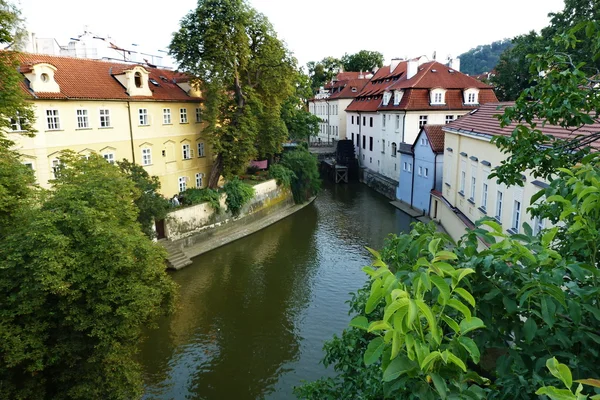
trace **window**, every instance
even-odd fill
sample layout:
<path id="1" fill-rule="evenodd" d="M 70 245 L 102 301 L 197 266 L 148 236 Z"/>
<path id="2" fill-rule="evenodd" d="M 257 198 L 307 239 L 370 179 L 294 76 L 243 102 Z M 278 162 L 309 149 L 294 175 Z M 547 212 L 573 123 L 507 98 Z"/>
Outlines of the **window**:
<path id="1" fill-rule="evenodd" d="M 90 128 L 89 127 L 88 110 L 84 109 L 78 109 L 76 110 L 77 120 L 77 125 L 78 129 Z"/>
<path id="2" fill-rule="evenodd" d="M 486 182 L 484 182 L 482 186 L 482 192 L 481 207 L 484 211 L 485 210 L 487 209 L 488 189 L 488 183 Z"/>
<path id="3" fill-rule="evenodd" d="M 203 180 L 204 174 L 202 173 L 197 173 L 195 174 L 196 186 L 198 188 L 202 188 L 203 184 Z"/>
<path id="4" fill-rule="evenodd" d="M 382 153 L 385 154 L 385 140 L 382 140 Z"/>
<path id="5" fill-rule="evenodd" d="M 409 163 L 405 162 L 403 164 L 403 169 L 404 171 L 408 171 L 407 166 L 407 164 Z"/>
<path id="6" fill-rule="evenodd" d="M 180 193 L 185 191 L 186 189 L 186 182 L 187 178 L 185 177 L 179 177 L 178 181 L 179 191 Z"/>
<path id="7" fill-rule="evenodd" d="M 472 103 L 476 103 L 476 94 L 474 93 L 469 93 L 468 96 L 467 103 L 472 104 Z"/>
<path id="8" fill-rule="evenodd" d="M 372 164 L 372 157 L 370 157 L 369 163 Z"/>
<path id="9" fill-rule="evenodd" d="M 497 193 L 496 206 L 496 219 L 499 221 L 501 221 L 502 216 L 503 202 L 503 193 L 502 191 L 498 191 Z"/>
<path id="10" fill-rule="evenodd" d="M 115 157 L 114 153 L 105 153 L 104 155 L 103 153 L 103 158 L 109 162 L 109 163 L 114 164 L 115 162 Z"/>
<path id="11" fill-rule="evenodd" d="M 436 91 L 432 93 L 431 102 L 433 104 L 444 104 L 444 93 L 441 91 Z"/>
<path id="12" fill-rule="evenodd" d="M 402 96 L 401 97 L 401 92 L 397 91 L 394 94 L 394 105 L 399 105 L 400 101 Z"/>
<path id="13" fill-rule="evenodd" d="M 183 123 L 188 123 L 187 110 L 186 108 L 181 108 L 180 111 L 180 123 L 185 124 Z"/>
<path id="14" fill-rule="evenodd" d="M 386 116 L 384 115 L 382 115 L 382 128 L 385 129 L 386 127 Z"/>
<path id="15" fill-rule="evenodd" d="M 47 126 L 48 130 L 60 130 L 60 124 L 59 111 L 55 109 L 49 109 L 51 110 L 46 110 L 47 122 Z"/>
<path id="16" fill-rule="evenodd" d="M 24 118 L 23 118 L 19 116 L 19 112 L 17 110 L 15 118 L 11 118 L 11 127 L 12 131 L 22 131 L 23 129 L 24 121 L 25 123 Z"/>
<path id="17" fill-rule="evenodd" d="M 199 142 L 197 145 L 198 157 L 205 157 L 205 147 L 203 142 Z"/>
<path id="18" fill-rule="evenodd" d="M 461 161 L 461 166 L 460 185 L 460 192 L 464 194 L 465 190 L 466 180 L 466 161 L 462 160 Z"/>
<path id="19" fill-rule="evenodd" d="M 370 127 L 373 127 L 373 117 L 370 117 Z"/>
<path id="20" fill-rule="evenodd" d="M 351 124 L 354 124 L 354 116 L 351 116 Z"/>
<path id="21" fill-rule="evenodd" d="M 363 149 L 366 149 L 366 136 L 363 136 L 362 141 L 362 145 Z"/>
<path id="22" fill-rule="evenodd" d="M 427 146 L 428 144 L 428 139 L 426 137 L 422 137 L 420 141 L 421 146 Z"/>
<path id="23" fill-rule="evenodd" d="M 391 93 L 387 92 L 383 94 L 383 105 L 388 105 L 389 101 L 391 97 Z"/>
<path id="24" fill-rule="evenodd" d="M 167 108 L 163 109 L 163 124 L 168 125 L 166 124 L 171 124 L 171 110 L 170 108 Z"/>
<path id="25" fill-rule="evenodd" d="M 61 164 L 59 159 L 53 159 L 51 162 L 52 173 L 54 178 L 55 179 L 57 179 L 59 177 L 60 169 L 60 164 Z"/>
<path id="26" fill-rule="evenodd" d="M 397 155 L 397 146 L 395 142 L 392 142 L 391 148 L 392 146 L 392 151 L 391 155 L 392 157 L 396 157 Z"/>
<path id="27" fill-rule="evenodd" d="M 146 109 L 140 109 L 138 110 L 139 116 L 139 125 L 144 126 L 145 126 L 149 125 L 148 110 Z"/>
<path id="28" fill-rule="evenodd" d="M 473 174 L 471 177 L 471 183 L 470 200 L 474 202 L 475 197 L 476 183 L 476 178 Z"/>
<path id="29" fill-rule="evenodd" d="M 534 235 L 539 235 L 541 232 L 545 227 L 545 220 L 541 218 L 538 216 L 536 216 L 534 220 Z"/>
<path id="30" fill-rule="evenodd" d="M 399 130 L 400 126 L 400 115 L 396 115 L 395 129 L 398 130 Z"/>
<path id="31" fill-rule="evenodd" d="M 196 118 L 196 122 L 198 123 L 202 122 L 202 117 L 201 108 L 196 108 L 195 111 Z"/>
<path id="32" fill-rule="evenodd" d="M 412 168 L 412 164 L 410 163 L 408 163 L 408 166 L 407 171 L 410 172 L 411 172 Z"/>
<path id="33" fill-rule="evenodd" d="M 140 88 L 142 87 L 142 77 L 140 72 L 136 72 L 134 76 L 135 87 Z"/>
<path id="34" fill-rule="evenodd" d="M 192 153 L 189 144 L 185 144 L 183 145 L 182 146 L 182 152 L 183 158 L 184 160 L 188 160 L 192 158 Z"/>
<path id="35" fill-rule="evenodd" d="M 518 232 L 519 231 L 521 214 L 521 202 L 517 200 L 514 200 L 513 212 L 512 229 Z"/>
<path id="36" fill-rule="evenodd" d="M 448 124 L 454 120 L 454 115 L 446 115 L 445 118 L 445 123 Z"/>
<path id="37" fill-rule="evenodd" d="M 428 168 L 424 168 L 424 177 L 428 177 Z"/>
<path id="38" fill-rule="evenodd" d="M 366 117 L 363 116 L 363 126 L 366 126 Z"/>
<path id="39" fill-rule="evenodd" d="M 110 110 L 108 109 L 101 109 L 99 110 L 100 124 L 100 128 L 107 128 L 111 126 L 110 115 Z"/>
<path id="40" fill-rule="evenodd" d="M 477 104 L 478 102 L 478 90 L 476 89 L 469 89 L 465 91 L 464 96 L 464 100 L 465 104 Z"/>
<path id="41" fill-rule="evenodd" d="M 23 165 L 27 166 L 29 169 L 34 170 L 34 167 L 33 162 L 27 161 L 22 163 L 24 164 Z"/>
<path id="42" fill-rule="evenodd" d="M 422 168 L 423 167 L 419 166 L 418 171 L 418 175 L 421 176 L 422 176 Z"/>
<path id="43" fill-rule="evenodd" d="M 142 151 L 142 165 L 147 166 L 152 164 L 151 148 L 143 148 Z"/>
<path id="44" fill-rule="evenodd" d="M 369 137 L 369 150 L 372 151 L 373 151 L 373 137 Z"/>
<path id="45" fill-rule="evenodd" d="M 428 116 L 424 115 L 420 115 L 422 116 L 419 116 L 419 129 L 420 129 L 425 125 L 427 124 Z"/>

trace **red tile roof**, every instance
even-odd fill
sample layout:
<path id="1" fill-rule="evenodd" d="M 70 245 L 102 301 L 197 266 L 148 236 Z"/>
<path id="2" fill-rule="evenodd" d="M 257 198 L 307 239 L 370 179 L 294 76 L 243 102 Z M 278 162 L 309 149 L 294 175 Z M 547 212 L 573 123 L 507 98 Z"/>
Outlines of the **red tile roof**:
<path id="1" fill-rule="evenodd" d="M 501 127 L 499 121 L 494 115 L 502 114 L 504 108 L 515 104 L 511 102 L 500 103 L 496 102 L 483 105 L 476 110 L 463 116 L 449 124 L 443 126 L 444 131 L 494 136 L 510 136 L 517 124 L 515 123 L 505 127 Z M 554 125 L 544 125 L 539 122 L 538 127 L 543 134 L 552 136 L 559 139 L 566 140 L 570 140 L 582 136 L 586 136 L 600 131 L 600 124 L 587 125 L 583 127 L 573 131 Z M 600 150 L 600 143 L 597 140 L 590 145 L 595 149 Z"/>
<path id="2" fill-rule="evenodd" d="M 60 88 L 60 93 L 54 93 L 32 92 L 25 83 L 21 86 L 31 97 L 43 99 L 76 99 L 131 100 L 189 101 L 198 102 L 202 99 L 188 96 L 174 81 L 181 81 L 186 76 L 175 71 L 160 69 L 142 65 L 149 73 L 149 77 L 157 82 L 159 86 L 149 83 L 149 88 L 153 92 L 153 96 L 129 96 L 124 88 L 113 75 L 120 73 L 136 65 L 78 58 L 37 54 L 21 53 L 18 57 L 21 63 L 20 72 L 25 73 L 31 71 L 31 67 L 38 63 L 49 63 L 56 67 L 55 80 Z"/>
<path id="3" fill-rule="evenodd" d="M 359 95 L 348 107 L 347 111 L 373 112 L 391 110 L 470 110 L 475 109 L 479 105 L 463 105 L 463 91 L 470 88 L 479 88 L 479 104 L 498 101 L 491 87 L 473 78 L 452 69 L 447 66 L 435 61 L 426 62 L 420 65 L 416 74 L 408 80 L 406 77 L 407 61 L 402 61 L 391 74 L 389 66 L 381 68 L 371 80 L 371 84 L 367 85 Z M 446 89 L 446 105 L 430 105 L 430 89 L 441 88 Z M 399 105 L 393 105 L 393 98 L 387 106 L 382 106 L 382 96 L 385 91 L 390 92 L 396 90 L 403 90 L 404 94 Z"/>
<path id="4" fill-rule="evenodd" d="M 442 129 L 443 125 L 425 125 L 422 129 L 427 137 L 433 152 L 439 154 L 444 152 L 445 133 Z"/>
<path id="5" fill-rule="evenodd" d="M 366 79 L 351 79 L 353 80 L 348 80 L 337 82 L 332 89 L 331 95 L 327 100 L 340 99 L 355 98 L 370 81 Z"/>

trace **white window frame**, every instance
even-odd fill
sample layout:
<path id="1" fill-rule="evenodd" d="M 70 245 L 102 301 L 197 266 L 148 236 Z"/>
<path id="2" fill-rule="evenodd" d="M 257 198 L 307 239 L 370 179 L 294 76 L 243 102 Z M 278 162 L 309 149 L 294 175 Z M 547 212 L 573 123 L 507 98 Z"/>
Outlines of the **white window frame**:
<path id="1" fill-rule="evenodd" d="M 24 161 L 22 164 L 28 167 L 32 170 L 35 171 L 34 165 L 33 161 Z"/>
<path id="2" fill-rule="evenodd" d="M 205 157 L 205 146 L 204 142 L 199 142 L 197 145 L 197 150 L 198 157 Z"/>
<path id="3" fill-rule="evenodd" d="M 504 191 L 498 189 L 496 195 L 496 207 L 495 218 L 499 221 L 501 222 L 502 218 L 503 209 L 504 195 Z"/>
<path id="4" fill-rule="evenodd" d="M 180 123 L 183 124 L 187 124 L 188 122 L 187 112 L 187 108 L 180 108 Z"/>
<path id="5" fill-rule="evenodd" d="M 382 129 L 385 130 L 386 126 L 386 116 L 384 113 L 382 116 Z"/>
<path id="6" fill-rule="evenodd" d="M 474 105 L 478 104 L 478 97 L 479 91 L 476 89 L 467 89 L 464 93 L 464 103 L 470 105 Z"/>
<path id="7" fill-rule="evenodd" d="M 142 155 L 142 164 L 143 166 L 147 166 L 152 165 L 152 155 L 151 148 L 147 147 L 145 147 L 141 149 Z"/>
<path id="8" fill-rule="evenodd" d="M 511 227 L 514 231 L 519 232 L 521 222 L 522 212 L 522 201 L 519 199 L 515 198 L 513 202 L 513 211 Z"/>
<path id="9" fill-rule="evenodd" d="M 59 109 L 47 109 L 46 112 L 46 116 L 47 130 L 51 131 L 54 130 L 61 130 Z"/>
<path id="10" fill-rule="evenodd" d="M 382 139 L 382 154 L 385 154 L 385 139 Z"/>
<path id="11" fill-rule="evenodd" d="M 400 116 L 399 114 L 397 115 L 396 116 L 395 129 L 398 131 L 400 128 Z"/>
<path id="12" fill-rule="evenodd" d="M 195 176 L 196 184 L 196 188 L 202 188 L 203 184 L 204 173 L 196 173 Z"/>
<path id="13" fill-rule="evenodd" d="M 476 193 L 477 175 L 477 167 L 472 165 L 471 170 L 470 194 L 470 195 L 469 199 L 473 202 L 475 202 Z"/>
<path id="14" fill-rule="evenodd" d="M 428 116 L 426 115 L 420 115 L 419 118 L 419 129 L 423 128 L 423 126 L 427 124 L 428 118 Z"/>
<path id="15" fill-rule="evenodd" d="M 23 131 L 22 127 L 25 121 L 25 119 L 24 118 L 20 116 L 19 112 L 17 111 L 14 116 L 11 120 L 11 128 L 13 132 L 19 132 Z"/>
<path id="16" fill-rule="evenodd" d="M 188 160 L 193 158 L 193 151 L 191 148 L 190 144 L 186 144 L 188 143 L 182 145 L 182 159 L 184 160 Z"/>
<path id="17" fill-rule="evenodd" d="M 54 179 L 56 179 L 58 178 L 58 174 L 57 174 L 59 166 L 61 165 L 60 159 L 56 158 L 54 159 L 52 159 L 50 163 L 51 167 L 52 174 Z"/>
<path id="18" fill-rule="evenodd" d="M 111 127 L 111 123 L 110 110 L 106 108 L 103 108 L 99 109 L 99 128 L 109 128 Z"/>
<path id="19" fill-rule="evenodd" d="M 424 169 L 424 176 L 426 179 L 429 175 L 428 173 L 428 169 L 426 166 Z"/>
<path id="20" fill-rule="evenodd" d="M 484 180 L 482 184 L 482 188 L 481 207 L 483 210 L 487 210 L 488 192 L 489 188 L 488 181 L 486 180 Z"/>
<path id="21" fill-rule="evenodd" d="M 408 162 L 408 170 L 406 171 L 411 172 L 412 172 L 412 163 Z"/>
<path id="22" fill-rule="evenodd" d="M 89 118 L 89 114 L 87 109 L 76 109 L 77 127 L 77 129 L 86 129 L 90 128 Z"/>
<path id="23" fill-rule="evenodd" d="M 455 116 L 453 115 L 446 115 L 445 118 L 445 124 L 448 124 L 454 121 L 455 120 Z"/>
<path id="24" fill-rule="evenodd" d="M 537 216 L 534 218 L 533 225 L 534 223 L 533 230 L 533 234 L 537 236 L 538 235 L 540 234 L 543 229 L 545 229 L 546 220 Z"/>
<path id="25" fill-rule="evenodd" d="M 391 148 L 392 148 L 391 152 L 391 156 L 393 157 L 397 157 L 397 144 L 394 142 L 392 142 Z"/>
<path id="26" fill-rule="evenodd" d="M 422 176 L 422 168 L 420 165 L 418 168 L 418 175 L 421 176 Z"/>
<path id="27" fill-rule="evenodd" d="M 178 183 L 179 193 L 180 193 L 184 192 L 187 188 L 187 177 L 179 177 L 178 179 Z"/>
<path id="28" fill-rule="evenodd" d="M 163 111 L 163 125 L 168 125 L 172 124 L 171 111 L 171 109 L 169 108 L 164 108 Z"/>
<path id="29" fill-rule="evenodd" d="M 112 152 L 106 152 L 108 153 L 103 153 L 103 155 L 102 155 L 105 160 L 110 163 L 113 164 L 115 163 L 115 154 Z"/>
<path id="30" fill-rule="evenodd" d="M 138 111 L 138 118 L 139 126 L 149 126 L 149 118 L 148 109 L 146 108 L 139 108 Z"/>
<path id="31" fill-rule="evenodd" d="M 201 108 L 197 107 L 195 110 L 196 119 L 196 123 L 201 123 L 202 121 L 202 112 Z"/>
<path id="32" fill-rule="evenodd" d="M 460 183 L 460 190 L 459 190 L 463 195 L 465 194 L 466 178 L 466 161 L 461 159 Z"/>

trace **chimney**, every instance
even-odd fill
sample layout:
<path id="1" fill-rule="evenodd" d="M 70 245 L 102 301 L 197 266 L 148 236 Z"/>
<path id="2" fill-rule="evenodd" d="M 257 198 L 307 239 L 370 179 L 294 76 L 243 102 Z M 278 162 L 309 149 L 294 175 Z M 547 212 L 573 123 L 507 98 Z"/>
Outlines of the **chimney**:
<path id="1" fill-rule="evenodd" d="M 372 71 L 373 74 L 376 74 L 379 69 L 379 67 L 374 67 Z"/>
<path id="2" fill-rule="evenodd" d="M 365 77 L 362 70 L 361 70 L 358 76 L 358 79 L 364 79 Z"/>
<path id="3" fill-rule="evenodd" d="M 460 72 L 460 59 L 458 58 L 451 58 L 449 64 L 450 69 Z"/>
<path id="4" fill-rule="evenodd" d="M 390 73 L 394 72 L 394 71 L 400 63 L 402 61 L 404 61 L 400 58 L 393 58 L 391 61 L 390 69 Z"/>
<path id="5" fill-rule="evenodd" d="M 418 71 L 419 61 L 418 59 L 412 59 L 407 62 L 407 66 L 406 79 L 410 79 L 416 75 Z"/>

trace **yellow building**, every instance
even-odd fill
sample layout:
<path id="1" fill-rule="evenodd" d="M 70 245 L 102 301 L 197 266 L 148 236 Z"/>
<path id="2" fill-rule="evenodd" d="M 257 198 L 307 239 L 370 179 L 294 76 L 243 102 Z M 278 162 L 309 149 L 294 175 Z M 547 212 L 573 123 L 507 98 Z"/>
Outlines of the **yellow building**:
<path id="1" fill-rule="evenodd" d="M 11 139 L 17 143 L 17 148 L 23 155 L 23 162 L 31 166 L 39 183 L 46 188 L 54 175 L 54 169 L 60 162 L 60 152 L 68 148 L 84 156 L 94 152 L 100 154 L 110 162 L 125 159 L 144 166 L 148 173 L 160 177 L 162 194 L 170 196 L 191 187 L 205 187 L 212 163 L 212 158 L 205 138 L 202 134 L 201 93 L 190 86 L 186 77 L 173 71 L 135 64 L 127 64 L 75 58 L 22 53 L 20 71 L 25 77 L 23 88 L 29 95 L 34 106 L 36 118 L 34 126 L 37 131 L 35 138 L 19 136 L 20 124 L 18 118 L 13 121 Z"/>
<path id="2" fill-rule="evenodd" d="M 464 234 L 466 229 L 472 228 L 474 222 L 486 216 L 494 218 L 507 233 L 523 233 L 523 223 L 529 224 L 535 234 L 547 226 L 546 220 L 532 219 L 527 210 L 531 205 L 531 197 L 542 189 L 548 186 L 547 182 L 533 176 L 527 171 L 523 173 L 523 186 L 505 186 L 488 177 L 494 168 L 509 157 L 489 141 L 495 136 L 510 136 L 516 124 L 502 128 L 495 115 L 504 113 L 501 109 L 512 103 L 488 103 L 442 128 L 445 133 L 442 192 L 433 190 L 430 213 L 431 218 L 439 222 L 455 241 Z M 543 133 L 562 139 L 574 138 L 572 133 L 558 126 L 540 126 Z"/>

